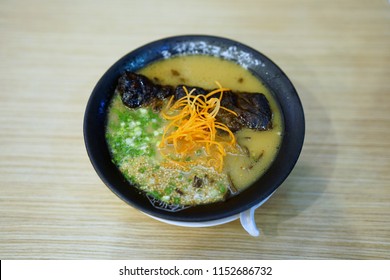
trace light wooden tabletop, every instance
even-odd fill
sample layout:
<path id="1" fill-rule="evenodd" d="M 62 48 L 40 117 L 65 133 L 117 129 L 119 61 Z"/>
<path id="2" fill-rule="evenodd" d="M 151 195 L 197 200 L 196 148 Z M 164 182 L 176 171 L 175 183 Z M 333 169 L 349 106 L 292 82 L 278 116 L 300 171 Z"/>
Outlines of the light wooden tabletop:
<path id="1" fill-rule="evenodd" d="M 309 0 L 223 1 L 210 0 L 190 1 L 40 1 L 4 0 L 0 3 L 0 244 L 0 259 L 390 259 L 390 89 L 390 5 L 388 1 L 343 0 L 313 1 Z M 156 221 L 127 205 L 113 194 L 99 179 L 90 162 L 84 146 L 82 127 L 84 110 L 93 87 L 108 67 L 131 50 L 156 39 L 183 34 L 206 34 L 227 37 L 249 45 L 267 55 L 285 71 L 297 89 L 304 107 L 307 127 L 304 148 L 295 169 L 270 200 L 255 212 L 256 221 L 263 234 L 257 238 L 249 236 L 237 221 L 211 228 L 186 228 L 169 225 Z"/>

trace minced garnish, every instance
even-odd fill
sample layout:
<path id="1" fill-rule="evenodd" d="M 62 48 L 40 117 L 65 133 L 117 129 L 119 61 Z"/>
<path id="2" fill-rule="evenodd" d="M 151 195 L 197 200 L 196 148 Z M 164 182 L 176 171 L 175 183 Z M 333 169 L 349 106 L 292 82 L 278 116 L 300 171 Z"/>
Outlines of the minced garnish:
<path id="1" fill-rule="evenodd" d="M 130 109 L 124 106 L 119 95 L 115 94 L 110 109 L 106 132 L 106 138 L 109 146 L 113 161 L 118 167 L 126 179 L 149 196 L 169 205 L 195 205 L 220 201 L 226 197 L 229 182 L 226 174 L 220 173 L 213 169 L 193 165 L 190 170 L 185 170 L 167 162 L 166 158 L 160 156 L 159 147 L 166 122 L 151 106 L 137 109 Z M 203 152 L 199 149 L 196 156 L 200 156 Z M 224 189 L 219 186 L 226 186 Z"/>
<path id="2" fill-rule="evenodd" d="M 221 108 L 237 116 L 236 113 L 220 105 L 224 91 L 229 91 L 218 83 L 219 88 L 207 94 L 193 94 L 195 89 L 188 92 L 187 88 L 183 85 L 183 89 L 186 95 L 178 100 L 172 106 L 173 95 L 160 115 L 169 122 L 166 126 L 159 146 L 161 150 L 162 155 L 170 161 L 184 168 L 195 165 L 205 165 L 213 168 L 220 172 L 223 170 L 223 161 L 227 151 L 234 151 L 236 148 L 236 140 L 234 135 L 230 129 L 223 123 L 216 121 L 216 116 Z M 219 97 L 213 97 L 219 93 Z"/>

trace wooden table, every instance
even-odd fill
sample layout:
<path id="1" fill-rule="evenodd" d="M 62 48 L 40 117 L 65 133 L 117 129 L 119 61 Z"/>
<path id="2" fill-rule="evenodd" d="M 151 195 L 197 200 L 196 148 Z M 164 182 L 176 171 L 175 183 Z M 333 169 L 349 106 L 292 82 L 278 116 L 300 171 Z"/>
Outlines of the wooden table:
<path id="1" fill-rule="evenodd" d="M 41 1 L 3 0 L 0 4 L 0 196 L 0 259 L 390 259 L 390 101 L 390 5 L 386 0 L 272 1 L 169 1 Z M 287 73 L 299 93 L 305 110 L 307 131 L 303 151 L 294 171 L 270 200 L 256 212 L 256 220 L 262 231 L 259 238 L 250 237 L 237 221 L 211 228 L 184 228 L 165 224 L 150 218 L 122 202 L 100 180 L 93 169 L 84 147 L 82 127 L 84 110 L 93 87 L 107 68 L 126 53 L 148 42 L 165 37 L 184 34 L 210 34 L 234 39 L 258 49 L 273 60 Z"/>

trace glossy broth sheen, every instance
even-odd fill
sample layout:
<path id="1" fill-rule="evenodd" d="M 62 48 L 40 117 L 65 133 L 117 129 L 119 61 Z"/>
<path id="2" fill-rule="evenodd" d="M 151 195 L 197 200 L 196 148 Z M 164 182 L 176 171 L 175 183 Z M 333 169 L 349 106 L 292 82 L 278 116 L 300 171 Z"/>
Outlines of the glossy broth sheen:
<path id="1" fill-rule="evenodd" d="M 271 94 L 263 84 L 248 71 L 235 63 L 208 56 L 181 56 L 153 63 L 138 72 L 159 84 L 176 86 L 182 84 L 210 89 L 217 88 L 216 81 L 233 91 L 263 93 L 269 101 L 273 114 L 273 129 L 266 131 L 256 131 L 248 129 L 243 129 L 235 133 L 241 152 L 237 154 L 229 154 L 225 157 L 223 170 L 220 174 L 212 168 L 201 166 L 193 166 L 187 171 L 166 166 L 157 146 L 161 139 L 166 121 L 149 108 L 129 109 L 123 105 L 118 94 L 115 94 L 108 114 L 106 137 L 114 162 L 129 181 L 154 198 L 171 205 L 193 205 L 216 202 L 225 199 L 229 192 L 240 192 L 260 177 L 267 169 L 277 154 L 280 144 L 283 130 L 282 119 L 279 109 Z M 202 178 L 202 187 L 196 186 L 195 177 Z"/>

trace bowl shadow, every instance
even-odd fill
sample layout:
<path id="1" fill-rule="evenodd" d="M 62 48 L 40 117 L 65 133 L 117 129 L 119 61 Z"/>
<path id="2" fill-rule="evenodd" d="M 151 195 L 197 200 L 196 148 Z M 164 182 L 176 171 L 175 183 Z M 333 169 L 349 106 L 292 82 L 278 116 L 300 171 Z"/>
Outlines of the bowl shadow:
<path id="1" fill-rule="evenodd" d="M 261 207 L 256 212 L 255 216 L 258 226 L 264 235 L 271 236 L 277 236 L 280 225 L 288 220 L 299 215 L 304 211 L 312 206 L 322 196 L 330 182 L 331 175 L 334 170 L 334 164 L 338 155 L 338 147 L 334 140 L 333 125 L 326 108 L 321 103 L 317 97 L 312 94 L 301 85 L 299 83 L 295 83 L 305 110 L 306 124 L 306 129 L 305 142 L 299 159 L 294 169 L 289 176 L 270 199 Z M 321 132 L 317 131 L 320 126 Z"/>

